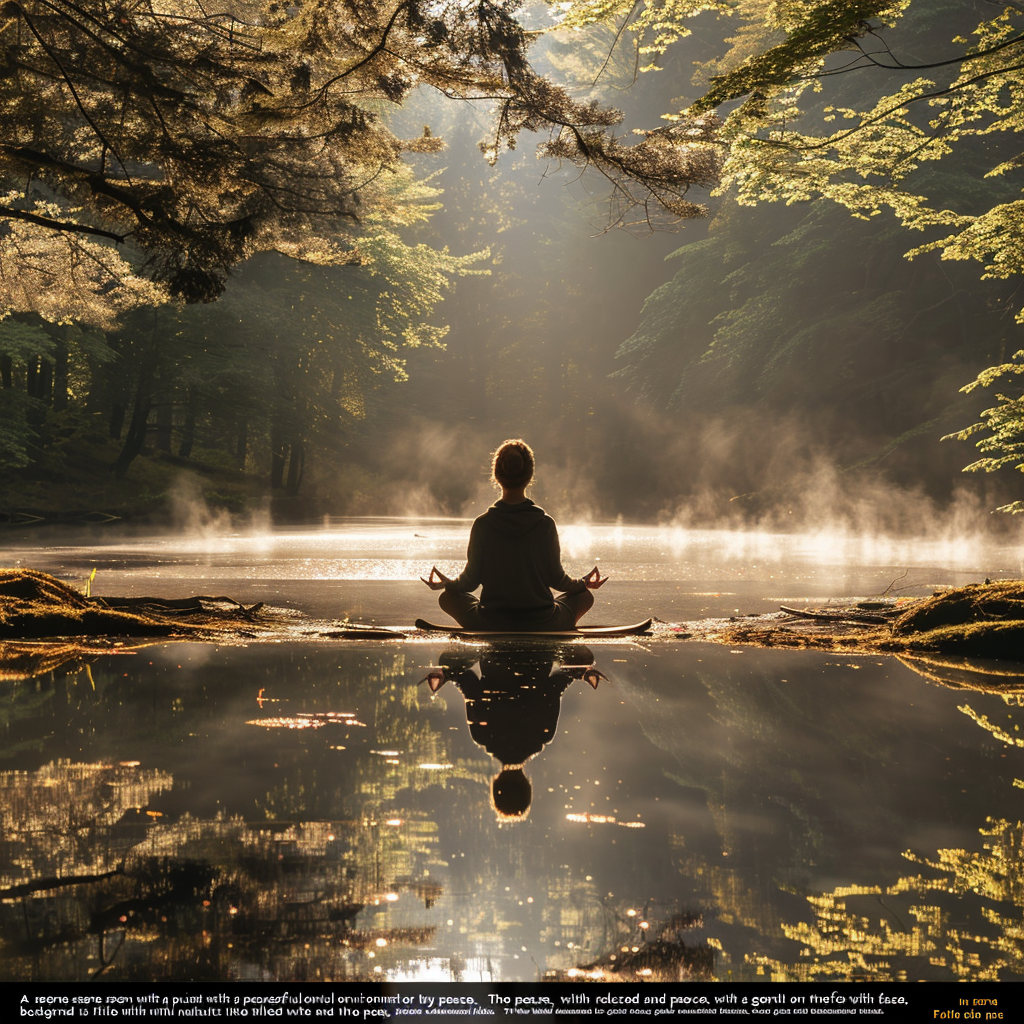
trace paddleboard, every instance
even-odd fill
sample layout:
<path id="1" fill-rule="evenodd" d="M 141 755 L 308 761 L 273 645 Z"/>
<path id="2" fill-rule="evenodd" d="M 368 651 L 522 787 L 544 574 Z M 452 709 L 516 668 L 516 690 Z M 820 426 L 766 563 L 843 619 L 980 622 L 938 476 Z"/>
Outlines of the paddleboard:
<path id="1" fill-rule="evenodd" d="M 469 639 L 564 639 L 594 637 L 613 637 L 637 635 L 645 633 L 651 628 L 652 619 L 628 625 L 583 627 L 568 631 L 471 631 L 458 626 L 439 625 L 422 619 L 417 619 L 414 624 L 417 629 L 427 632 L 434 632 Z"/>
<path id="2" fill-rule="evenodd" d="M 338 628 L 323 632 L 317 635 L 333 639 L 390 639 L 403 638 L 408 635 L 406 630 L 392 627 L 382 627 L 351 623 L 347 624 L 338 624 Z"/>

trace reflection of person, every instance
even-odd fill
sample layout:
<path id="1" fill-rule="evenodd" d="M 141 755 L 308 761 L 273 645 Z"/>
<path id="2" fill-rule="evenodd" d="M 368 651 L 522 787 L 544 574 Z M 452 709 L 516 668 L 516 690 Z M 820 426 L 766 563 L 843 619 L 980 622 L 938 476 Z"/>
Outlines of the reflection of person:
<path id="1" fill-rule="evenodd" d="M 434 567 L 424 582 L 434 590 L 441 590 L 439 606 L 466 628 L 474 630 L 571 631 L 595 601 L 591 592 L 606 583 L 596 567 L 582 578 L 572 579 L 562 568 L 557 528 L 553 519 L 524 495 L 534 475 L 534 453 L 523 440 L 508 440 L 497 449 L 492 460 L 493 479 L 502 489 L 502 497 L 472 524 L 466 566 L 457 579 L 449 579 Z M 471 592 L 482 586 L 479 601 Z M 555 599 L 552 590 L 562 592 Z"/>
<path id="2" fill-rule="evenodd" d="M 561 696 L 574 679 L 585 678 L 595 689 L 603 674 L 593 665 L 593 653 L 585 646 L 575 646 L 560 652 L 566 662 L 555 670 L 555 658 L 552 652 L 495 650 L 482 654 L 478 664 L 458 651 L 445 652 L 440 659 L 440 669 L 426 677 L 434 693 L 450 678 L 465 698 L 467 720 L 473 740 L 499 762 L 502 768 L 492 781 L 492 804 L 500 820 L 523 820 L 528 813 L 532 797 L 532 787 L 524 771 L 525 764 L 555 737 Z"/>

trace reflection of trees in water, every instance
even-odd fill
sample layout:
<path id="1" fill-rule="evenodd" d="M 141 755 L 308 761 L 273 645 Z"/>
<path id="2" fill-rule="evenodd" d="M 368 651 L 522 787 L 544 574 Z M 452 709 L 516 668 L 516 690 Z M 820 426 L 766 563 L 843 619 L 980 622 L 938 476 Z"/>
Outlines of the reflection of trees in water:
<path id="1" fill-rule="evenodd" d="M 1015 698 L 1018 706 L 1020 697 L 1024 692 L 1024 666 L 1013 662 L 974 659 L 940 655 L 899 655 L 897 660 L 928 681 L 951 688 L 995 694 L 1010 702 Z"/>
<path id="2" fill-rule="evenodd" d="M 889 887 L 851 887 L 808 898 L 814 920 L 781 927 L 786 936 L 801 943 L 800 957 L 794 964 L 756 955 L 746 959 L 773 980 L 906 980 L 908 976 L 970 981 L 1018 979 L 1024 972 L 1024 823 L 990 818 L 979 831 L 984 840 L 980 853 L 958 848 L 940 849 L 932 859 L 908 852 L 903 855 L 925 871 L 902 877 Z M 1020 673 L 1014 666 L 930 659 L 925 673 L 919 665 L 910 665 L 933 682 L 987 692 L 1010 679 L 1014 689 L 999 692 L 1008 709 L 1021 708 Z M 1009 712 L 1005 724 L 995 723 L 966 704 L 957 708 L 1005 746 L 1024 747 L 1019 724 Z"/>
<path id="3" fill-rule="evenodd" d="M 343 767 L 322 757 L 335 738 L 327 736 L 319 746 L 285 744 L 278 749 L 291 750 L 302 770 L 283 774 L 289 784 L 252 794 L 263 820 L 252 823 L 236 817 L 202 818 L 185 813 L 172 822 L 150 808 L 172 785 L 171 775 L 130 764 L 118 766 L 51 764 L 33 773 L 13 772 L 0 775 L 4 869 L 0 882 L 8 897 L 0 910 L 0 932 L 6 945 L 0 976 L 19 979 L 78 978 L 104 971 L 111 978 L 362 978 L 406 960 L 434 931 L 421 917 L 438 900 L 442 889 L 423 867 L 437 860 L 437 823 L 415 804 L 416 793 L 439 783 L 442 776 L 419 765 L 446 761 L 437 737 L 410 708 L 374 743 L 402 747 L 399 765 L 374 755 L 355 757 Z M 67 680 L 73 711 L 111 731 L 124 727 L 123 706 L 138 695 L 114 679 L 99 678 L 99 689 L 84 691 Z M 404 664 L 387 662 L 366 683 L 363 704 L 376 712 L 393 703 Z M 144 719 L 148 733 L 174 737 L 197 726 L 194 712 L 185 725 L 178 697 L 162 703 L 150 695 L 154 705 L 169 712 Z M 309 820 L 302 812 L 321 812 L 328 806 L 349 815 L 346 821 Z M 65 702 L 48 700 L 45 711 Z M 446 785 L 457 769 L 443 773 Z"/>
<path id="4" fill-rule="evenodd" d="M 320 979 L 533 977 L 616 953 L 621 928 L 587 875 L 608 851 L 607 839 L 569 863 L 547 818 L 500 830 L 489 807 L 490 756 L 472 745 L 464 722 L 456 730 L 445 699 L 463 703 L 455 688 L 436 694 L 414 684 L 422 672 L 418 654 L 398 649 L 296 647 L 186 663 L 186 647 L 149 658 L 98 659 L 91 671 L 13 683 L 3 753 L 30 771 L 0 774 L 0 888 L 9 890 L 0 906 L 0 980 L 102 977 L 109 980 Z M 125 753 L 163 771 L 113 762 Z M 10 754 L 29 739 L 44 753 Z M 53 758 L 75 756 L 103 763 L 82 766 Z M 639 835 L 623 832 L 617 851 Z M 345 726 L 354 714 L 366 727 Z M 316 719 L 320 727 L 289 728 Z"/>
<path id="5" fill-rule="evenodd" d="M 709 929 L 721 947 L 715 971 L 721 977 L 785 980 L 1020 978 L 1024 971 L 1024 826 L 1004 809 L 1017 803 L 990 786 L 992 815 L 975 842 L 956 839 L 930 857 L 928 848 L 904 855 L 914 867 L 878 869 L 880 854 L 901 852 L 898 837 L 945 825 L 970 830 L 980 822 L 974 795 L 979 771 L 992 771 L 993 741 L 1024 748 L 1020 667 L 1004 663 L 974 665 L 960 659 L 916 658 L 913 668 L 933 682 L 979 692 L 963 695 L 959 710 L 985 730 L 976 743 L 950 731 L 945 749 L 926 723 L 908 731 L 906 717 L 884 714 L 887 687 L 882 678 L 864 687 L 859 674 L 823 688 L 809 672 L 800 677 L 791 657 L 778 656 L 746 664 L 702 654 L 695 673 L 701 684 L 673 706 L 658 687 L 634 691 L 646 735 L 676 760 L 670 779 L 703 791 L 721 849 L 696 849 L 689 836 L 678 835 L 677 869 L 705 891 Z M 851 880 L 848 886 L 824 893 L 814 881 L 823 875 Z M 940 703 L 923 705 L 937 715 Z"/>
<path id="6" fill-rule="evenodd" d="M 409 850 L 424 849 L 422 821 L 311 822 L 281 826 L 224 818 L 203 821 L 186 816 L 168 825 L 145 809 L 153 796 L 171 785 L 168 775 L 131 766 L 74 765 L 59 762 L 34 773 L 6 773 L 0 777 L 5 862 L 0 927 L 5 951 L 0 976 L 8 979 L 79 978 L 106 972 L 119 979 L 315 978 L 341 980 L 373 977 L 375 966 L 395 964 L 433 935 L 432 926 L 402 923 L 392 909 L 399 904 L 408 917 L 410 900 L 429 909 L 442 893 L 439 884 L 422 878 L 400 877 L 395 869 L 407 862 Z M 370 844 L 376 855 L 366 860 L 360 854 Z"/>
<path id="7" fill-rule="evenodd" d="M 257 818 L 190 813 L 189 780 L 178 780 L 169 802 L 179 810 L 162 816 L 174 781 L 168 772 L 142 770 L 137 763 L 81 765 L 59 760 L 35 771 L 0 774 L 0 886 L 6 898 L 0 909 L 0 978 L 81 978 L 101 972 L 109 978 L 373 978 L 416 957 L 434 932 L 429 913 L 443 893 L 437 878 L 438 825 L 423 794 L 474 781 L 485 802 L 484 775 L 474 765 L 449 758 L 446 739 L 424 716 L 404 684 L 405 658 L 391 653 L 361 663 L 339 695 L 336 655 L 328 655 L 332 671 L 322 672 L 294 652 L 285 652 L 256 679 L 244 667 L 229 673 L 212 666 L 217 686 L 202 686 L 201 670 L 183 686 L 171 663 L 137 671 L 133 662 L 105 663 L 90 677 L 74 673 L 37 683 L 15 683 L 7 702 L 7 726 L 19 721 L 3 748 L 8 757 L 31 736 L 42 751 L 52 749 L 54 738 L 88 736 L 94 749 L 122 750 L 129 735 L 132 750 L 159 764 L 167 749 L 189 748 L 201 766 L 223 719 L 282 769 L 252 771 L 242 803 L 251 802 Z M 347 740 L 335 710 L 340 697 L 371 724 Z M 255 721 L 287 708 L 278 730 L 243 725 L 234 709 L 246 707 Z M 321 729 L 292 732 L 285 726 L 306 719 L 325 722 Z M 395 758 L 369 753 L 388 748 L 399 752 Z M 204 801 L 221 792 L 214 781 Z"/>
<path id="8" fill-rule="evenodd" d="M 908 858 L 928 871 L 904 877 L 889 887 L 850 887 L 808 899 L 815 920 L 782 927 L 786 936 L 801 943 L 800 958 L 792 964 L 761 956 L 747 958 L 774 981 L 841 980 L 890 981 L 924 977 L 977 981 L 1019 977 L 1024 971 L 1024 824 L 992 820 L 980 833 L 987 839 L 980 853 L 956 849 L 939 850 L 934 860 L 907 854 Z"/>
<path id="9" fill-rule="evenodd" d="M 117 765 L 77 764 L 61 761 L 47 765 L 34 773 L 10 772 L 0 773 L 0 799 L 4 855 L 0 867 L 0 886 L 6 889 L 32 878 L 101 873 L 118 867 L 130 849 L 144 836 L 147 824 L 139 809 L 148 806 L 157 795 L 170 789 L 174 781 L 165 771 L 143 770 L 134 762 Z"/>
<path id="10" fill-rule="evenodd" d="M 546 972 L 545 981 L 613 981 L 634 982 L 641 980 L 668 982 L 712 979 L 714 967 L 714 949 L 703 940 L 687 942 L 684 936 L 703 925 L 703 918 L 699 912 L 678 911 L 663 917 L 650 904 L 639 910 L 634 907 L 613 906 L 607 901 L 599 901 L 603 935 L 592 948 L 602 949 L 600 953 L 582 962 L 576 960 L 573 966 Z M 592 928 L 591 941 L 599 938 Z"/>

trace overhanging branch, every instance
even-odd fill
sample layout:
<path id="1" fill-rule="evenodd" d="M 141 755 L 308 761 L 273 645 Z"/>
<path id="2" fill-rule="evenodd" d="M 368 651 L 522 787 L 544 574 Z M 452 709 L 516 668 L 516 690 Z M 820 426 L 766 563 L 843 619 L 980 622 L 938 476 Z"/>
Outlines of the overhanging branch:
<path id="1" fill-rule="evenodd" d="M 109 239 L 119 243 L 124 243 L 130 233 L 120 234 L 71 221 L 63 221 L 0 205 L 0 216 L 31 223 L 60 232 L 79 234 L 85 234 Z"/>

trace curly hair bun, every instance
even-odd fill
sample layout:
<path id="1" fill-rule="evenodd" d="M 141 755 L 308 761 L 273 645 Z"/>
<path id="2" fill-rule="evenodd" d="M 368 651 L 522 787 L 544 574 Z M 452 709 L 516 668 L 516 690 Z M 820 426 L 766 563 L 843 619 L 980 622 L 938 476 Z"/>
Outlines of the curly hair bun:
<path id="1" fill-rule="evenodd" d="M 515 489 L 528 485 L 533 478 L 535 466 L 534 453 L 528 444 L 520 439 L 507 440 L 495 451 L 492 461 L 492 471 L 495 481 L 504 488 Z"/>
<path id="2" fill-rule="evenodd" d="M 503 473 L 507 475 L 516 475 L 521 472 L 524 464 L 523 458 L 520 452 L 514 448 L 508 448 L 502 455 L 499 460 L 499 465 Z"/>

